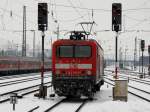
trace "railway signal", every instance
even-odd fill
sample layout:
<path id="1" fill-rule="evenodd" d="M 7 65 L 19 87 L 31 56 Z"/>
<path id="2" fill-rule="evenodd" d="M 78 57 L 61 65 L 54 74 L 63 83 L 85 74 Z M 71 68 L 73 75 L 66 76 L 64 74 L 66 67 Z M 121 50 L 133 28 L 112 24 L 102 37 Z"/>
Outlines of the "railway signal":
<path id="1" fill-rule="evenodd" d="M 112 6 L 112 31 L 115 31 L 116 33 L 116 40 L 115 38 L 116 42 L 116 47 L 115 48 L 116 54 L 115 58 L 116 56 L 115 63 L 116 61 L 115 66 L 115 74 L 114 78 L 118 79 L 116 78 L 118 78 L 117 74 L 119 65 L 117 57 L 118 53 L 117 55 L 118 48 L 117 44 L 118 46 L 118 35 L 119 35 L 118 31 L 121 31 L 121 25 L 122 11 L 122 7 L 121 3 L 113 3 Z"/>
<path id="2" fill-rule="evenodd" d="M 47 3 L 38 3 L 38 30 L 44 31 L 42 30 L 47 30 L 48 24 L 48 14 L 47 7 Z"/>
<path id="3" fill-rule="evenodd" d="M 145 47 L 145 40 L 141 40 L 141 47 L 142 53 L 144 51 Z"/>
<path id="4" fill-rule="evenodd" d="M 112 6 L 112 31 L 117 31 L 115 32 L 121 31 L 121 25 L 122 21 L 121 23 L 122 15 L 122 7 L 121 3 L 113 3 Z"/>
<path id="5" fill-rule="evenodd" d="M 46 29 L 47 31 L 48 23 L 48 8 L 47 3 L 38 3 L 38 30 L 42 31 L 42 49 L 41 64 L 41 85 L 39 90 L 39 94 L 37 96 L 41 97 L 42 98 L 46 98 L 44 97 L 48 94 L 46 94 L 47 90 L 47 88 L 45 85 L 44 87 L 44 40 L 45 34 L 44 33 Z"/>
<path id="6" fill-rule="evenodd" d="M 145 47 L 145 40 L 141 40 L 141 45 L 142 57 L 142 75 L 143 73 L 143 54 Z M 143 75 L 140 76 L 143 77 Z"/>
<path id="7" fill-rule="evenodd" d="M 10 103 L 13 104 L 13 111 L 15 111 L 15 105 L 17 102 L 18 101 L 17 98 L 18 97 L 17 93 L 12 93 L 10 96 Z"/>
<path id="8" fill-rule="evenodd" d="M 148 73 L 150 76 L 150 46 L 149 44 L 148 48 L 149 60 Z"/>
<path id="9" fill-rule="evenodd" d="M 148 52 L 150 55 L 150 45 L 148 45 Z"/>

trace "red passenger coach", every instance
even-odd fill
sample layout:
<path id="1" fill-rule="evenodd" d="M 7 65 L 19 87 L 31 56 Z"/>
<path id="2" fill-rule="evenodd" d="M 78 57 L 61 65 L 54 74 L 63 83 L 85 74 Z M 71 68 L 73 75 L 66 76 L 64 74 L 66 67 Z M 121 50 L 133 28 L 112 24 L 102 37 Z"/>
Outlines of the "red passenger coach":
<path id="1" fill-rule="evenodd" d="M 62 39 L 55 42 L 54 41 L 52 52 L 52 81 L 54 88 L 55 92 L 60 96 L 64 96 L 71 97 L 69 96 L 76 97 L 80 97 L 81 95 L 86 96 L 90 98 L 92 98 L 95 92 L 100 90 L 100 86 L 104 83 L 103 77 L 104 71 L 104 65 L 103 50 L 99 44 L 94 40 L 82 40 L 66 39 Z"/>

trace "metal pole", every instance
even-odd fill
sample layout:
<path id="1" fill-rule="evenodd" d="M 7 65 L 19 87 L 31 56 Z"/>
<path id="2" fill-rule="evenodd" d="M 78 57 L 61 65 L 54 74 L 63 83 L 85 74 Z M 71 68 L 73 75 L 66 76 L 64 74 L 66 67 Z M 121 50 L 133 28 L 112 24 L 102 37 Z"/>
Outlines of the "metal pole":
<path id="1" fill-rule="evenodd" d="M 24 55 L 24 9 L 25 7 L 23 5 L 23 32 L 22 45 L 22 58 Z"/>
<path id="2" fill-rule="evenodd" d="M 143 50 L 142 52 L 142 75 L 143 73 Z"/>
<path id="3" fill-rule="evenodd" d="M 136 49 L 137 43 L 137 36 L 135 39 L 135 43 L 134 56 L 134 70 L 136 70 L 136 64 L 137 52 L 137 47 Z"/>
<path id="4" fill-rule="evenodd" d="M 149 54 L 149 60 L 148 71 L 149 76 L 150 74 L 150 52 Z"/>
<path id="5" fill-rule="evenodd" d="M 26 6 L 23 6 L 23 34 L 22 47 L 22 56 L 26 56 Z"/>
<path id="6" fill-rule="evenodd" d="M 44 76 L 44 39 L 45 35 L 43 30 L 42 33 L 42 57 L 41 70 L 41 85 L 43 88 Z"/>
<path id="7" fill-rule="evenodd" d="M 24 44 L 25 49 L 24 47 L 24 52 L 25 54 L 24 55 L 26 56 L 26 6 L 24 6 L 24 14 L 25 12 L 24 17 L 24 25 L 25 23 L 24 27 L 25 33 L 24 31 L 24 36 L 25 38 L 24 37 L 25 41 L 24 39 L 25 46 Z"/>
<path id="8" fill-rule="evenodd" d="M 33 30 L 33 57 L 35 57 L 35 30 Z"/>
<path id="9" fill-rule="evenodd" d="M 150 64 L 150 52 L 149 54 L 149 66 Z"/>
<path id="10" fill-rule="evenodd" d="M 15 103 L 13 103 L 13 111 L 15 111 Z"/>
<path id="11" fill-rule="evenodd" d="M 59 38 L 59 25 L 58 23 L 57 32 L 57 41 Z"/>
<path id="12" fill-rule="evenodd" d="M 118 32 L 116 32 L 116 44 L 115 49 L 116 47 L 115 51 L 116 55 L 115 53 L 115 79 L 119 78 L 118 77 L 117 75 L 118 69 L 118 60 L 117 56 L 118 44 Z"/>
<path id="13" fill-rule="evenodd" d="M 141 66 L 140 68 L 141 64 L 140 59 L 140 53 L 141 55 L 140 50 L 141 50 L 140 47 L 140 40 L 139 43 L 139 74 L 141 70 L 140 71 Z"/>

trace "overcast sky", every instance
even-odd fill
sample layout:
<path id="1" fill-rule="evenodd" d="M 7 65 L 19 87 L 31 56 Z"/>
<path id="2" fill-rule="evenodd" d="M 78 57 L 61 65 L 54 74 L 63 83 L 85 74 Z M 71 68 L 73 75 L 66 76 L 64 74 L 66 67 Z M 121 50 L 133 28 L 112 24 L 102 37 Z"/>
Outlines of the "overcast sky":
<path id="1" fill-rule="evenodd" d="M 47 33 L 46 31 L 45 44 L 45 48 L 50 48 L 50 39 L 56 40 L 56 34 L 54 34 L 59 23 L 60 29 L 60 38 L 68 38 L 67 35 L 63 35 L 68 31 L 73 30 L 78 30 L 80 25 L 76 25 L 80 22 L 87 21 L 94 21 L 98 24 L 94 28 L 95 31 L 97 31 L 97 37 L 93 37 L 99 41 L 104 49 L 105 53 L 108 56 L 112 57 L 115 52 L 114 50 L 115 46 L 115 33 L 111 31 L 111 13 L 112 3 L 116 2 L 118 3 L 122 3 L 123 12 L 122 13 L 123 30 L 119 37 L 119 49 L 121 46 L 123 53 L 127 47 L 128 51 L 128 55 L 133 56 L 134 45 L 134 41 L 135 37 L 146 40 L 146 47 L 150 42 L 150 36 L 149 38 L 150 32 L 150 18 L 150 0 L 1 0 L 0 7 L 0 40 L 1 38 L 0 45 L 1 49 L 5 47 L 6 49 L 7 44 L 12 45 L 10 43 L 19 44 L 21 50 L 22 38 L 22 32 L 13 32 L 17 30 L 22 31 L 22 24 L 23 6 L 25 5 L 27 8 L 27 30 L 32 30 L 36 30 L 36 44 L 40 45 L 41 41 L 41 33 L 37 29 L 37 3 L 43 1 L 48 3 L 49 11 L 49 19 L 48 17 L 49 25 Z M 29 44 L 29 48 L 32 49 L 33 32 L 27 31 L 27 43 Z M 126 30 L 135 30 L 131 32 L 124 32 L 124 28 Z M 92 19 L 92 8 L 94 13 L 94 15 Z M 145 51 L 145 55 L 147 55 L 147 51 Z M 110 31 L 104 31 L 108 29 Z M 58 23 L 55 22 L 57 19 Z M 53 17 L 52 15 L 53 12 Z"/>

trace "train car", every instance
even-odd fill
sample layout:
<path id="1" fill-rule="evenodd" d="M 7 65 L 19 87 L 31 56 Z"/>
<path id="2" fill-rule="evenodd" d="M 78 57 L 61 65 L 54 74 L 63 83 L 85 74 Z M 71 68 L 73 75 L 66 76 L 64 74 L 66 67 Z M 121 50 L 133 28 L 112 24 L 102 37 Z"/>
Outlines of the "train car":
<path id="1" fill-rule="evenodd" d="M 39 72 L 41 67 L 40 68 L 41 63 L 40 59 L 29 57 L 21 57 L 5 56 L 0 56 L 0 75 L 19 74 L 24 73 Z M 45 70 L 51 70 L 51 60 L 49 59 L 45 59 Z"/>
<path id="2" fill-rule="evenodd" d="M 75 97 L 86 96 L 90 98 L 92 98 L 95 92 L 100 90 L 100 86 L 104 84 L 103 73 L 104 75 L 104 56 L 102 47 L 94 40 L 89 40 L 83 39 L 82 41 L 81 37 L 79 40 L 69 39 L 62 39 L 58 40 L 53 43 L 52 54 L 52 83 L 56 94 L 60 95 L 58 96 Z"/>

